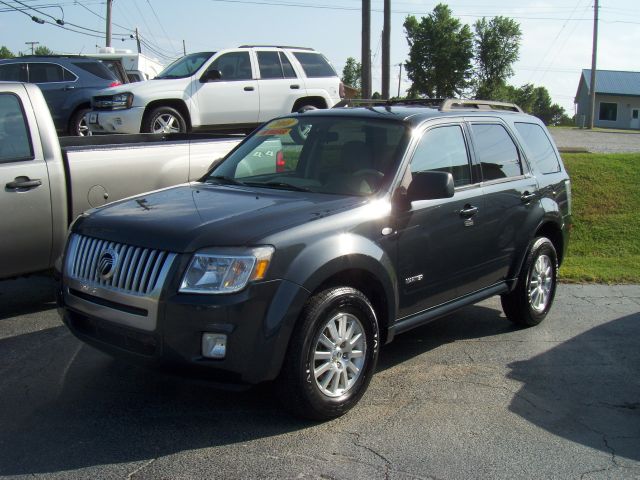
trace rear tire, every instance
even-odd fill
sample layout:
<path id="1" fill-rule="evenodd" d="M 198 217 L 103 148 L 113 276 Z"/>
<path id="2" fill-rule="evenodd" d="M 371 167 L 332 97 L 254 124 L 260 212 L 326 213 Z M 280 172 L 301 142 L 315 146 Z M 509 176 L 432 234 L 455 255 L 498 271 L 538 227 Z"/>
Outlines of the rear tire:
<path id="1" fill-rule="evenodd" d="M 155 107 L 144 119 L 142 126 L 142 133 L 185 133 L 187 130 L 187 125 L 185 119 L 179 111 L 171 107 L 165 106 Z"/>
<path id="2" fill-rule="evenodd" d="M 516 288 L 511 293 L 501 295 L 502 307 L 508 319 L 516 324 L 524 326 L 534 326 L 543 321 L 552 306 L 555 295 L 557 280 L 557 254 L 553 244 L 547 237 L 537 237 L 532 243 L 528 254 L 519 276 Z"/>
<path id="3" fill-rule="evenodd" d="M 327 420 L 343 415 L 358 402 L 366 390 L 372 377 L 377 361 L 379 345 L 378 325 L 374 309 L 366 296 L 359 291 L 350 287 L 339 287 L 325 290 L 312 297 L 308 302 L 294 331 L 281 374 L 278 380 L 278 390 L 282 403 L 297 416 L 315 420 Z"/>

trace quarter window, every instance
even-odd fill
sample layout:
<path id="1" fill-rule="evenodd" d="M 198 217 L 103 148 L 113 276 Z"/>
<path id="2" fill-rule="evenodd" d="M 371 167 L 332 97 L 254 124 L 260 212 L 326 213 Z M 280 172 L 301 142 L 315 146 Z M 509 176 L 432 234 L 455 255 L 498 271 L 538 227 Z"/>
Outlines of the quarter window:
<path id="1" fill-rule="evenodd" d="M 502 125 L 494 124 L 471 124 L 475 149 L 479 161 L 481 165 L 484 181 L 488 181 L 523 175 L 519 153 L 513 141 L 510 136 Z"/>
<path id="2" fill-rule="evenodd" d="M 33 159 L 33 151 L 28 132 L 26 120 L 19 100 L 15 95 L 6 93 L 0 93 L 0 135 L 0 163 L 4 163 L 16 161 Z"/>
<path id="3" fill-rule="evenodd" d="M 554 173 L 561 171 L 558 159 L 550 140 L 540 125 L 528 123 L 515 123 L 515 126 L 532 155 L 532 160 L 543 174 Z"/>
<path id="4" fill-rule="evenodd" d="M 608 121 L 617 121 L 617 103 L 613 103 L 601 102 L 599 110 L 599 120 Z"/>
<path id="5" fill-rule="evenodd" d="M 471 174 L 468 154 L 462 130 L 458 124 L 431 129 L 425 133 L 416 150 L 411 165 L 411 172 L 426 171 L 439 171 L 451 173 L 453 177 L 455 186 L 471 184 Z"/>
<path id="6" fill-rule="evenodd" d="M 211 64 L 210 69 L 216 69 L 221 72 L 223 81 L 250 80 L 252 77 L 250 57 L 248 52 L 230 52 L 219 57 Z"/>
<path id="7" fill-rule="evenodd" d="M 333 68 L 326 59 L 325 57 L 318 53 L 304 52 L 294 52 L 293 54 L 300 63 L 306 75 L 310 78 L 333 77 L 337 76 L 337 75 Z"/>

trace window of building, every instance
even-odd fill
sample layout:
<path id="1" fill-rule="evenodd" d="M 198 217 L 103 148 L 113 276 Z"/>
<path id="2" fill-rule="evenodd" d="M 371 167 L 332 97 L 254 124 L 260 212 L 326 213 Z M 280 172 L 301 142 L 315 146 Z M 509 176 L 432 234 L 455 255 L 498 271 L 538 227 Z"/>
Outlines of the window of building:
<path id="1" fill-rule="evenodd" d="M 439 171 L 451 173 L 453 177 L 455 186 L 471 184 L 471 174 L 468 154 L 462 128 L 458 125 L 447 126 L 434 128 L 426 132 L 417 147 L 411 163 L 411 172 L 426 171 Z"/>
<path id="2" fill-rule="evenodd" d="M 529 123 L 515 123 L 516 128 L 532 155 L 531 160 L 536 164 L 538 168 L 543 174 L 559 172 L 560 168 L 558 159 L 550 140 L 540 125 Z"/>
<path id="3" fill-rule="evenodd" d="M 504 127 L 498 124 L 472 124 L 472 130 L 475 149 L 482 169 L 483 177 L 483 181 L 489 181 L 518 176 L 522 175 L 522 168 L 519 154 L 516 146 Z"/>
<path id="4" fill-rule="evenodd" d="M 599 120 L 606 121 L 617 121 L 617 103 L 600 102 L 599 111 Z"/>

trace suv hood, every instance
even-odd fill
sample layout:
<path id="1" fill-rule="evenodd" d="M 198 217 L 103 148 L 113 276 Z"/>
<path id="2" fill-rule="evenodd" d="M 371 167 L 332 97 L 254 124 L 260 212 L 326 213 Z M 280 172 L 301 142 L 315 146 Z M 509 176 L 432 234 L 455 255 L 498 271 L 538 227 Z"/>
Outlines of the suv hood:
<path id="1" fill-rule="evenodd" d="M 220 246 L 244 246 L 255 245 L 268 235 L 290 227 L 303 224 L 365 203 L 367 199 L 360 197 L 349 197 L 312 193 L 213 185 L 194 183 L 132 197 L 88 212 L 80 217 L 73 226 L 73 232 L 89 236 L 121 243 L 181 253 L 192 252 L 202 248 Z"/>

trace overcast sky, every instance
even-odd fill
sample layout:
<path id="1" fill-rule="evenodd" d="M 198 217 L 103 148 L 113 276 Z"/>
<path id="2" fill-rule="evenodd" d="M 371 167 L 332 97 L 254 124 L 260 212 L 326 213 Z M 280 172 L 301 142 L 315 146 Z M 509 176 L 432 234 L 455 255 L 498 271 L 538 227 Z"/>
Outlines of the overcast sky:
<path id="1" fill-rule="evenodd" d="M 280 44 L 312 47 L 324 53 L 340 73 L 347 57 L 361 58 L 361 0 L 113 0 L 113 47 L 135 49 L 135 42 L 127 36 L 137 26 L 147 45 L 142 52 L 164 60 L 181 54 L 183 39 L 188 52 L 214 50 L 246 44 Z M 573 101 L 582 68 L 590 68 L 593 24 L 593 0 L 506 1 L 496 0 L 456 0 L 446 2 L 461 21 L 471 25 L 480 17 L 507 16 L 519 21 L 523 33 L 520 59 L 515 65 L 515 74 L 508 82 L 517 86 L 527 83 L 546 86 L 555 101 L 573 115 Z M 37 41 L 57 52 L 95 52 L 104 40 L 106 2 L 102 0 L 63 1 L 31 0 L 0 0 L 0 43 L 15 52 L 31 50 L 24 42 Z M 598 69 L 640 71 L 640 0 L 603 0 L 600 5 Z M 439 2 L 411 0 L 392 0 L 391 61 L 393 66 L 391 80 L 393 94 L 397 93 L 399 64 L 407 60 L 408 48 L 402 24 L 407 15 L 424 16 Z M 372 0 L 372 36 L 371 40 L 374 90 L 380 90 L 382 0 Z M 29 18 L 33 14 L 51 22 L 63 16 L 66 27 L 80 31 L 84 34 L 67 31 L 50 24 L 39 25 Z M 28 15 L 12 10 L 8 5 L 22 8 L 21 3 L 38 9 L 40 13 L 30 10 Z M 401 91 L 409 86 L 403 73 Z"/>

